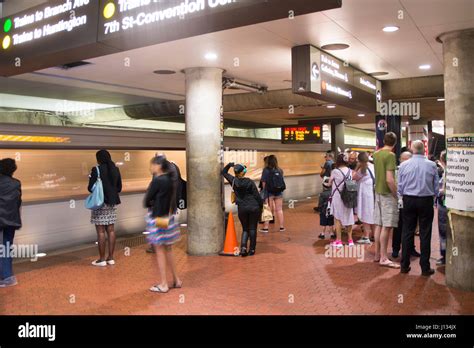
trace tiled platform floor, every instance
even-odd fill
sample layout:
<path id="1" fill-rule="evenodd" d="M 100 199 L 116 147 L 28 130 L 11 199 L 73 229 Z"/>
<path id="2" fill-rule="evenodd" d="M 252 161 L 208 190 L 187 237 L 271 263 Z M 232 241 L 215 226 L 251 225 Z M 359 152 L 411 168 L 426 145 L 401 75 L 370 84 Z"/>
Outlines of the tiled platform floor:
<path id="1" fill-rule="evenodd" d="M 154 255 L 146 254 L 144 244 L 131 248 L 131 256 L 117 255 L 117 265 L 105 268 L 96 268 L 90 265 L 95 255 L 94 249 L 47 257 L 35 263 L 26 262 L 15 265 L 19 286 L 0 290 L 0 314 L 9 314 L 256 314 L 474 314 L 474 293 L 455 290 L 445 286 L 444 268 L 437 268 L 436 274 L 430 278 L 421 277 L 417 258 L 412 264 L 412 272 L 408 275 L 401 275 L 398 270 L 383 268 L 372 262 L 374 246 L 367 247 L 364 261 L 360 262 L 353 258 L 337 259 L 324 257 L 326 241 L 317 240 L 317 236 L 321 228 L 318 224 L 319 216 L 312 212 L 313 203 L 305 203 L 286 211 L 288 233 L 275 232 L 259 236 L 258 253 L 255 257 L 241 258 L 213 256 L 209 257 L 193 257 L 186 255 L 184 239 L 175 249 L 178 267 L 184 281 L 184 288 L 164 294 L 150 293 L 148 288 L 156 282 L 157 272 Z M 438 256 L 437 229 L 435 225 L 433 236 L 432 267 Z"/>

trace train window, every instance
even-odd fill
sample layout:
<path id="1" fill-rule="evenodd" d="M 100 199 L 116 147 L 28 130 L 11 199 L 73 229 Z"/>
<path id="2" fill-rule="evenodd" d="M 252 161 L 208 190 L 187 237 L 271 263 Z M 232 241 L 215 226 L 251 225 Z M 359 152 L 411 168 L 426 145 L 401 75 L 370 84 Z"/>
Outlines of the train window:
<path id="1" fill-rule="evenodd" d="M 70 150 L 0 149 L 0 158 L 13 158 L 17 161 L 18 169 L 15 176 L 22 181 L 23 197 L 24 202 L 36 202 L 62 200 L 68 200 L 72 198 L 84 198 L 87 194 L 88 177 L 91 169 L 96 164 L 95 155 L 96 151 L 79 149 Z M 246 164 L 249 168 L 248 177 L 256 180 L 260 178 L 263 166 L 263 158 L 272 153 L 277 156 L 286 176 L 318 174 L 324 157 L 322 152 L 291 152 L 235 151 L 224 151 L 224 162 L 233 162 Z M 145 191 L 150 181 L 149 165 L 150 159 L 160 150 L 110 150 L 113 159 L 121 171 L 123 183 L 123 193 L 139 193 Z M 185 151 L 164 151 L 168 158 L 179 166 L 183 177 L 186 178 L 186 166 Z"/>

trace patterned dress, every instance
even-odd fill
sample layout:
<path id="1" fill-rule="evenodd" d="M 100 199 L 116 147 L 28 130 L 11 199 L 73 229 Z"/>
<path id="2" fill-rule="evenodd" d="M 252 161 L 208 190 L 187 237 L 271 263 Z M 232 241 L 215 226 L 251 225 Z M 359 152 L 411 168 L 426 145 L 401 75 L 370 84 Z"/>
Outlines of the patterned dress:
<path id="1" fill-rule="evenodd" d="M 169 225 L 167 229 L 157 227 L 151 211 L 148 211 L 146 218 L 147 227 L 146 230 L 148 232 L 147 239 L 148 242 L 153 245 L 172 245 L 179 241 L 181 237 L 180 229 L 179 225 L 176 221 L 176 215 L 172 215 L 169 221 Z"/>
<path id="2" fill-rule="evenodd" d="M 109 205 L 105 204 L 102 207 L 96 210 L 92 210 L 91 215 L 91 224 L 102 226 L 106 226 L 111 225 L 116 223 L 117 217 L 117 207 L 113 205 Z"/>

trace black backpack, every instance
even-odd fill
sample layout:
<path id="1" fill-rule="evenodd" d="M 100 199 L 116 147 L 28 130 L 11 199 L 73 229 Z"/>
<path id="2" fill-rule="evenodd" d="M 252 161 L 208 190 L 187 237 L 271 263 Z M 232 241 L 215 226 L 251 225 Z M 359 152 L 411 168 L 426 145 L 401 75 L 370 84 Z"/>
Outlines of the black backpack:
<path id="1" fill-rule="evenodd" d="M 351 171 L 349 170 L 346 176 L 339 168 L 338 170 L 342 173 L 344 177 L 343 186 L 342 191 L 339 190 L 339 186 L 336 186 L 336 188 L 339 192 L 344 205 L 348 208 L 356 208 L 357 206 L 358 190 L 358 186 L 356 181 L 352 180 L 351 175 Z"/>
<path id="2" fill-rule="evenodd" d="M 270 193 L 277 194 L 281 193 L 286 189 L 286 185 L 284 179 L 282 171 L 277 169 L 270 169 L 269 177 L 267 183 L 267 191 Z"/>

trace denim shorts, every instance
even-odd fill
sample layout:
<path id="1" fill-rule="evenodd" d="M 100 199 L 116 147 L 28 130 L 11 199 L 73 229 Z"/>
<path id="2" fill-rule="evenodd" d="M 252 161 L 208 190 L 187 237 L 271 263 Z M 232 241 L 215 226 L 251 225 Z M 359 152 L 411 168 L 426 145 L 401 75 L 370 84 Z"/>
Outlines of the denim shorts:
<path id="1" fill-rule="evenodd" d="M 283 193 L 268 193 L 268 197 L 271 198 L 281 198 L 283 197 Z"/>

